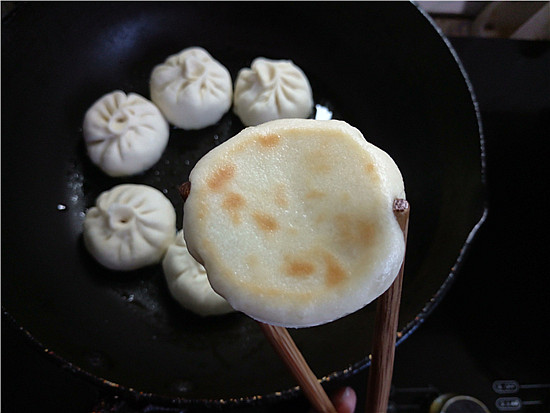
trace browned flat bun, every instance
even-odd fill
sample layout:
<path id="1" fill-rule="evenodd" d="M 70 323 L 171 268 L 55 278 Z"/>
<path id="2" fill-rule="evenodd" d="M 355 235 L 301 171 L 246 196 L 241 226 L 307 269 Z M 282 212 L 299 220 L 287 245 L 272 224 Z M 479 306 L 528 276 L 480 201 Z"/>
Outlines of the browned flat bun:
<path id="1" fill-rule="evenodd" d="M 326 323 L 355 311 L 372 301 L 387 289 L 397 274 L 404 255 L 403 236 L 393 214 L 392 207 L 394 199 L 405 197 L 402 177 L 393 160 L 384 152 L 366 141 L 360 131 L 341 121 L 328 121 L 294 119 L 274 121 L 246 129 L 205 155 L 196 165 L 190 175 L 191 189 L 184 209 L 184 230 L 189 252 L 205 266 L 211 286 L 236 309 L 264 322 L 289 327 L 302 327 Z"/>

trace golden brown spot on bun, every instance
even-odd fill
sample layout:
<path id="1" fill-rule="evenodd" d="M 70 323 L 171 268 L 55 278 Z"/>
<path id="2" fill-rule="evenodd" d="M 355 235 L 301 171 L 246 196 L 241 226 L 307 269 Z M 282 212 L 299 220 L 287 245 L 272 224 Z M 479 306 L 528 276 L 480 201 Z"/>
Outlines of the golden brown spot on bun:
<path id="1" fill-rule="evenodd" d="M 326 196 L 326 193 L 322 192 L 323 191 L 311 190 L 305 194 L 305 198 L 308 199 L 318 199 L 323 197 Z"/>
<path id="2" fill-rule="evenodd" d="M 258 137 L 258 141 L 263 147 L 268 148 L 272 148 L 278 145 L 280 141 L 280 136 L 276 134 L 268 134 L 270 135 L 266 135 Z"/>
<path id="3" fill-rule="evenodd" d="M 348 215 L 344 214 L 339 214 L 335 216 L 334 221 L 339 239 L 349 242 L 353 242 L 353 222 L 352 218 Z"/>
<path id="4" fill-rule="evenodd" d="M 328 216 L 324 213 L 320 213 L 315 217 L 314 221 L 316 224 L 320 224 L 325 221 L 326 221 L 327 217 Z"/>
<path id="5" fill-rule="evenodd" d="M 307 276 L 312 274 L 315 270 L 315 265 L 309 261 L 297 259 L 293 259 L 285 258 L 286 262 L 285 263 L 284 270 L 287 275 L 296 276 L 300 277 L 301 276 Z"/>
<path id="6" fill-rule="evenodd" d="M 303 300 L 310 300 L 314 294 L 311 292 L 291 291 L 278 288 L 271 288 L 264 286 L 260 286 L 253 284 L 248 283 L 242 287 L 245 288 L 251 293 L 259 296 L 268 297 L 279 297 L 284 294 L 284 295 Z"/>
<path id="7" fill-rule="evenodd" d="M 230 210 L 234 210 L 239 209 L 243 206 L 245 205 L 245 200 L 240 194 L 232 192 L 229 192 L 229 193 L 225 195 L 222 205 L 225 209 Z"/>
<path id="8" fill-rule="evenodd" d="M 222 208 L 228 212 L 231 216 L 234 223 L 236 224 L 240 223 L 240 217 L 239 212 L 246 203 L 245 199 L 238 193 L 231 192 L 226 194 L 222 202 Z"/>
<path id="9" fill-rule="evenodd" d="M 351 195 L 347 192 L 344 193 L 340 195 L 342 196 L 340 198 L 342 202 L 349 202 L 351 199 Z"/>
<path id="10" fill-rule="evenodd" d="M 377 169 L 375 164 L 373 163 L 367 163 L 364 167 L 365 172 L 369 175 L 371 179 L 375 182 L 379 181 L 380 178 L 377 172 Z"/>
<path id="11" fill-rule="evenodd" d="M 365 246 L 371 244 L 376 234 L 376 228 L 374 223 L 365 219 L 355 219 L 351 216 L 347 214 L 337 214 L 334 220 L 338 236 L 341 242 L 346 243 L 352 243 L 354 244 L 359 243 Z"/>
<path id="12" fill-rule="evenodd" d="M 313 171 L 320 174 L 324 174 L 328 173 L 332 169 L 332 165 L 333 159 L 331 158 L 331 154 L 326 151 L 320 150 L 314 150 L 305 155 L 305 164 Z"/>
<path id="13" fill-rule="evenodd" d="M 325 281 L 327 285 L 332 286 L 338 284 L 344 280 L 347 276 L 345 271 L 337 260 L 334 256 L 327 252 L 323 256 L 325 262 L 326 270 L 326 274 Z"/>
<path id="14" fill-rule="evenodd" d="M 252 215 L 258 227 L 262 230 L 267 232 L 271 232 L 279 229 L 279 225 L 276 219 L 270 215 L 265 213 L 258 212 L 254 212 Z"/>
<path id="15" fill-rule="evenodd" d="M 359 237 L 360 242 L 365 245 L 372 243 L 375 237 L 376 233 L 376 227 L 372 222 L 368 221 L 359 221 L 358 223 L 357 230 Z"/>
<path id="16" fill-rule="evenodd" d="M 207 182 L 208 187 L 214 191 L 218 191 L 230 181 L 234 177 L 236 168 L 234 164 L 226 164 L 221 166 L 216 170 L 208 177 Z"/>

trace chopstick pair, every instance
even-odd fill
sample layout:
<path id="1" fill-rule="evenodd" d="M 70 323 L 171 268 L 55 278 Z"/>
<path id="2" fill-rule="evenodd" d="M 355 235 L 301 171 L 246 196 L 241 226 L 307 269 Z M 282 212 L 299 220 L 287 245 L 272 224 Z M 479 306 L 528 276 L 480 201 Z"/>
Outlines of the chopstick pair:
<path id="1" fill-rule="evenodd" d="M 404 268 L 404 257 L 402 264 L 395 280 L 386 292 L 378 299 L 375 322 L 375 330 L 371 366 L 369 372 L 367 391 L 366 413 L 378 413 L 387 411 L 394 359 L 398 317 Z M 269 341 L 298 382 L 305 395 L 315 409 L 321 413 L 337 413 L 333 404 L 292 339 L 286 328 L 258 322 L 262 330 Z M 405 199 L 396 199 L 393 205 L 393 211 L 404 236 L 405 246 L 407 241 L 410 206 Z M 179 191 L 181 196 L 185 202 L 190 191 L 190 182 L 186 182 L 180 186 Z"/>
<path id="2" fill-rule="evenodd" d="M 376 311 L 371 365 L 369 371 L 366 404 L 366 413 L 378 413 L 387 411 L 394 361 L 396 338 L 404 268 L 404 258 L 398 275 L 387 291 L 379 297 Z M 315 410 L 321 413 L 338 413 L 333 404 L 292 339 L 286 328 L 258 322 L 267 338 L 295 378 Z M 403 233 L 406 245 L 407 239 L 410 207 L 407 201 L 403 199 L 396 199 L 393 206 L 393 211 Z"/>

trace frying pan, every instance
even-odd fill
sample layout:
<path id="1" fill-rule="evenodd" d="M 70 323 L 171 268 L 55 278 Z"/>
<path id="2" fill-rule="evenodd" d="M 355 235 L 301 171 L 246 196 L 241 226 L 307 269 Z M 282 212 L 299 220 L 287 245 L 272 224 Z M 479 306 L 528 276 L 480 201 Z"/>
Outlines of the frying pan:
<path id="1" fill-rule="evenodd" d="M 169 145 L 161 160 L 147 172 L 130 178 L 109 178 L 92 165 L 86 156 L 81 129 L 84 112 L 99 96 L 117 89 L 149 96 L 148 79 L 153 66 L 188 46 L 202 46 L 227 67 L 233 77 L 257 56 L 293 60 L 308 75 L 318 108 L 359 128 L 371 142 L 390 153 L 402 171 L 412 209 L 399 330 L 400 341 L 414 331 L 448 289 L 470 241 L 485 216 L 481 132 L 479 118 L 469 83 L 450 46 L 423 14 L 411 3 L 276 3 L 66 2 L 22 4 L 2 22 L 2 300 L 4 319 L 12 320 L 38 345 L 62 365 L 103 386 L 138 397 L 174 403 L 215 404 L 256 402 L 294 396 L 298 389 L 255 323 L 240 313 L 204 319 L 180 308 L 170 297 L 159 265 L 128 273 L 113 273 L 101 267 L 85 252 L 81 234 L 84 214 L 101 192 L 123 182 L 144 183 L 162 190 L 174 204 L 181 229 L 183 208 L 177 189 L 201 155 L 240 131 L 243 126 L 230 111 L 215 125 L 196 131 L 172 130 Z M 315 327 L 290 331 L 315 373 L 325 382 L 351 374 L 367 367 L 375 307 L 371 305 L 338 321 Z"/>

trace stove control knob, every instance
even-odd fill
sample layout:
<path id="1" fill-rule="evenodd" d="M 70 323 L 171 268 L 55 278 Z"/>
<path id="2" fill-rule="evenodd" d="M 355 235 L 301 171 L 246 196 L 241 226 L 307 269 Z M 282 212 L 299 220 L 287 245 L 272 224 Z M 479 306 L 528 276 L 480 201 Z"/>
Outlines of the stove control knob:
<path id="1" fill-rule="evenodd" d="M 487 407 L 479 400 L 471 396 L 451 394 L 443 394 L 435 399 L 431 404 L 429 409 L 429 413 L 490 413 Z"/>

